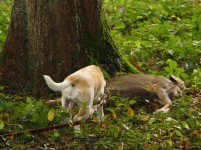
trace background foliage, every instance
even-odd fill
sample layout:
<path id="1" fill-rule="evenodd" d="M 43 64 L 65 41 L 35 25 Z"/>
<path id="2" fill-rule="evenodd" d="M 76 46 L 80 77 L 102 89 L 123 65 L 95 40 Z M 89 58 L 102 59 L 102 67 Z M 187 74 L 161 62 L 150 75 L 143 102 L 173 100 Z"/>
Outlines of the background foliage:
<path id="1" fill-rule="evenodd" d="M 165 75 L 174 74 L 181 77 L 189 82 L 193 84 L 201 82 L 200 68 L 201 64 L 201 13 L 201 6 L 200 1 L 192 0 L 164 0 L 160 1 L 156 0 L 143 0 L 145 1 L 137 0 L 105 0 L 106 17 L 111 28 L 111 33 L 119 49 L 130 62 L 141 71 L 147 73 Z M 174 68 L 165 68 L 172 64 L 174 60 L 178 65 Z M 194 76 L 199 73 L 199 80 L 194 81 Z"/>
<path id="2" fill-rule="evenodd" d="M 68 113 L 59 106 L 50 107 L 44 104 L 46 100 L 29 97 L 24 94 L 14 95 L 9 95 L 4 92 L 2 86 L 0 89 L 0 147 L 6 148 L 19 149 L 29 148 L 30 149 L 47 149 L 51 148 L 58 149 L 66 148 L 71 149 L 87 149 L 91 148 L 102 149 L 197 149 L 201 148 L 201 105 L 199 99 L 196 98 L 200 91 L 201 81 L 201 71 L 200 67 L 201 59 L 201 2 L 197 0 L 104 0 L 104 7 L 107 20 L 111 30 L 111 34 L 119 49 L 132 64 L 141 71 L 145 73 L 163 75 L 168 76 L 172 74 L 179 76 L 187 83 L 188 87 L 183 97 L 175 98 L 170 113 L 153 115 L 148 111 L 150 107 L 154 107 L 153 103 L 148 103 L 148 107 L 139 105 L 135 100 L 130 100 L 114 97 L 110 100 L 114 105 L 106 108 L 105 123 L 99 124 L 95 115 L 91 118 L 82 126 L 83 132 L 78 138 L 73 135 L 72 128 L 60 130 L 55 130 L 37 135 L 31 135 L 25 131 L 29 129 L 37 128 L 59 124 L 63 116 L 68 116 Z M 0 51 L 5 40 L 11 12 L 12 0 L 0 0 Z M 24 130 L 24 136 L 18 137 L 11 136 L 6 138 L 2 134 L 19 132 Z"/>
<path id="3" fill-rule="evenodd" d="M 5 40 L 8 28 L 8 27 L 10 20 L 11 10 L 12 4 L 12 0 L 0 0 L 0 52 L 2 51 L 2 47 Z"/>

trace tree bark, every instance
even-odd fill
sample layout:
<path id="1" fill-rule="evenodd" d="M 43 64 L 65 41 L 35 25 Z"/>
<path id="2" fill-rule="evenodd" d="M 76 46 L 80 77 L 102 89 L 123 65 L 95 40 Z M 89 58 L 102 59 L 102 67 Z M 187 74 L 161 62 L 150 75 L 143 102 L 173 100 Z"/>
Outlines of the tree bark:
<path id="1" fill-rule="evenodd" d="M 11 21 L 7 38 L 3 50 L 3 65 L 0 69 L 1 80 L 4 86 L 11 91 L 18 92 L 24 90 L 35 96 L 46 95 L 47 91 L 47 86 L 46 86 L 42 76 L 44 74 L 50 75 L 55 81 L 62 81 L 66 76 L 83 67 L 90 64 L 94 64 L 98 65 L 106 72 L 112 76 L 124 66 L 127 70 L 132 70 L 119 53 L 109 33 L 109 30 L 105 21 L 102 9 L 102 0 L 67 0 L 63 1 L 57 0 L 14 0 L 14 4 L 12 12 Z"/>

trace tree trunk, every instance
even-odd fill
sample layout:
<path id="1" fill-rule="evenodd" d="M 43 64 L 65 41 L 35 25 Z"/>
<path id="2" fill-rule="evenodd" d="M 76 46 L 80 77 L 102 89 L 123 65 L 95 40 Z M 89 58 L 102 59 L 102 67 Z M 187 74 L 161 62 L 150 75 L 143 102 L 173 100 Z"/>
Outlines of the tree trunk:
<path id="1" fill-rule="evenodd" d="M 14 4 L 12 12 L 11 21 L 7 38 L 3 50 L 3 67 L 0 68 L 1 78 L 5 87 L 8 87 L 9 91 L 13 91 L 17 92 L 24 90 L 35 96 L 45 95 L 47 92 L 47 87 L 42 77 L 43 73 L 49 75 L 56 81 L 61 81 L 68 75 L 77 70 L 90 64 L 94 64 L 98 65 L 110 75 L 114 75 L 123 66 L 129 70 L 131 70 L 124 60 L 118 52 L 111 37 L 110 36 L 109 31 L 102 12 L 102 5 L 101 0 L 66 0 L 62 1 L 54 0 L 14 0 Z"/>

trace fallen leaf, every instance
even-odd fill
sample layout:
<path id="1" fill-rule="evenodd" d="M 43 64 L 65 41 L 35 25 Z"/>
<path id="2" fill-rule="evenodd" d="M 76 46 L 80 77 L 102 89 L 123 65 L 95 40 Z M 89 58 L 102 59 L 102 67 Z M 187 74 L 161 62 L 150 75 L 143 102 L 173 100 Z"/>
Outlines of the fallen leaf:
<path id="1" fill-rule="evenodd" d="M 152 85 L 151 86 L 150 84 L 146 86 L 146 90 L 148 91 L 152 91 L 153 88 Z"/>
<path id="2" fill-rule="evenodd" d="M 149 120 L 149 116 L 147 115 L 140 115 L 140 120 L 145 121 Z"/>
<path id="3" fill-rule="evenodd" d="M 49 111 L 47 117 L 49 121 L 52 121 L 54 119 L 55 115 L 55 111 L 53 109 Z"/>
<path id="4" fill-rule="evenodd" d="M 133 117 L 134 116 L 134 112 L 132 108 L 130 107 L 129 106 L 127 110 L 127 114 L 129 117 Z"/>
<path id="5" fill-rule="evenodd" d="M 201 137 L 201 130 L 197 130 L 193 131 L 193 134 L 200 135 Z"/>

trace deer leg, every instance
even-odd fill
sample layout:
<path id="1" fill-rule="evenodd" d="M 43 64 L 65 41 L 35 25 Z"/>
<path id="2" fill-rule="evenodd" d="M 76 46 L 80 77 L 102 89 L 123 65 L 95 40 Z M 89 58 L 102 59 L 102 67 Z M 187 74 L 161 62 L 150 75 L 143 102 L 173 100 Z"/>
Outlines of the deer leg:
<path id="1" fill-rule="evenodd" d="M 172 102 L 167 94 L 167 91 L 166 93 L 165 89 L 160 88 L 158 89 L 156 90 L 158 91 L 155 91 L 158 96 L 160 100 L 160 104 L 161 102 L 164 106 L 161 108 L 155 111 L 154 114 L 159 113 L 157 112 L 162 112 L 167 113 L 169 111 L 170 107 L 172 104 Z"/>

